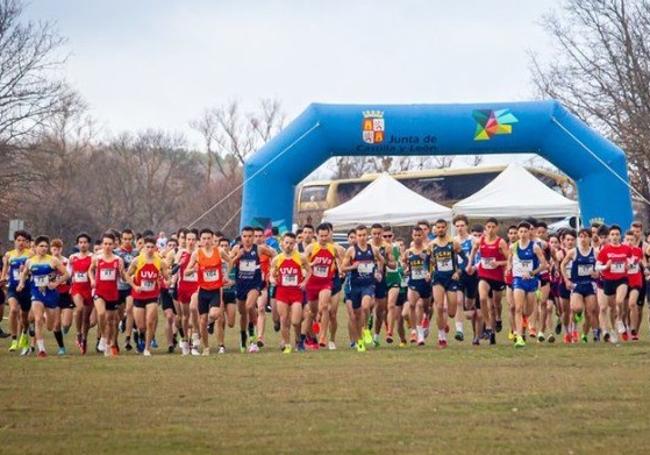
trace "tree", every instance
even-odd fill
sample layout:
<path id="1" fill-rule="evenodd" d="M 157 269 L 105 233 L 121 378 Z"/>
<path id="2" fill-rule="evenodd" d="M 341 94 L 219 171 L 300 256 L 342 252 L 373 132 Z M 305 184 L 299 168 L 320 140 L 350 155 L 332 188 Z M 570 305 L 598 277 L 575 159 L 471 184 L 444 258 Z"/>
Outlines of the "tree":
<path id="1" fill-rule="evenodd" d="M 631 181 L 640 196 L 646 200 L 650 199 L 650 3 L 646 0 L 565 0 L 561 13 L 555 12 L 545 16 L 542 20 L 542 24 L 552 38 L 556 46 L 555 54 L 550 62 L 544 63 L 534 54 L 531 59 L 533 80 L 540 94 L 557 99 L 585 121 L 589 123 L 622 147 L 627 153 Z M 650 204 L 646 204 L 644 209 L 646 218 L 650 215 Z"/>
<path id="2" fill-rule="evenodd" d="M 15 0 L 0 0 L 0 160 L 3 164 L 0 168 L 0 202 L 3 206 L 3 216 L 15 212 L 21 202 L 14 197 L 34 179 L 34 175 L 25 166 L 27 159 L 25 142 L 38 128 L 47 119 L 61 107 L 60 98 L 65 89 L 63 82 L 54 79 L 55 71 L 59 70 L 63 61 L 55 56 L 63 41 L 50 22 L 27 22 L 21 21 L 23 10 L 22 2 Z"/>

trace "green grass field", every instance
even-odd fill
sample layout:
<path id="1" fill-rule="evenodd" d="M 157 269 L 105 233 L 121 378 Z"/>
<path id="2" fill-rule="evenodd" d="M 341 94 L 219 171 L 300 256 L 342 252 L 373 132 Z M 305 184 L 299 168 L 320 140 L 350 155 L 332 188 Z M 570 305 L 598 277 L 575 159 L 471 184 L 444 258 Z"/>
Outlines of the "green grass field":
<path id="1" fill-rule="evenodd" d="M 339 351 L 284 355 L 272 347 L 258 354 L 235 354 L 236 335 L 232 330 L 228 336 L 229 354 L 207 358 L 166 355 L 161 348 L 150 359 L 131 354 L 106 359 L 94 354 L 81 358 L 76 351 L 64 358 L 21 358 L 6 351 L 5 345 L 0 352 L 0 454 L 63 453 L 453 453 L 530 453 L 565 454 L 599 451 L 645 453 L 650 443 L 650 362 L 648 341 L 618 346 L 598 344 L 564 346 L 532 344 L 517 352 L 502 337 L 498 346 L 472 347 L 469 342 L 453 342 L 445 352 L 432 347 L 399 349 L 385 346 L 362 354 L 345 349 L 347 334 L 344 328 L 339 329 Z M 277 346 L 276 334 L 269 336 L 269 346 Z M 48 334 L 50 353 L 55 352 L 52 337 Z M 65 340 L 72 346 L 72 335 Z"/>

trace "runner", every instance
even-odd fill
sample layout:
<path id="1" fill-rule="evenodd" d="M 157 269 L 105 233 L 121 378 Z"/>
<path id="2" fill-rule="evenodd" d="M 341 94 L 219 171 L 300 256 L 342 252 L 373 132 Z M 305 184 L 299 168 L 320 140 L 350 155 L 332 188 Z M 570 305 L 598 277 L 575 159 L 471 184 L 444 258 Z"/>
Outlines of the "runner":
<path id="1" fill-rule="evenodd" d="M 67 270 L 61 262 L 49 254 L 49 238 L 45 236 L 38 236 L 35 240 L 35 254 L 26 261 L 20 277 L 20 281 L 16 288 L 19 293 L 25 288 L 26 280 L 30 276 L 30 285 L 31 303 L 35 324 L 35 336 L 38 349 L 38 358 L 46 357 L 43 328 L 45 322 L 48 331 L 53 331 L 57 324 L 60 324 L 60 313 L 57 287 L 66 281 L 69 276 Z M 62 336 L 60 331 L 56 341 L 62 343 Z"/>
<path id="2" fill-rule="evenodd" d="M 171 277 L 171 272 L 169 272 L 169 280 L 160 279 L 160 291 L 159 302 L 165 318 L 165 334 L 168 347 L 167 352 L 170 354 L 174 353 L 175 348 L 177 344 L 177 318 L 178 312 L 175 300 L 177 296 L 175 287 Z M 174 269 L 176 254 L 178 250 L 178 238 L 172 235 L 167 241 L 163 250 L 162 258 L 166 265 L 168 272 Z"/>
<path id="3" fill-rule="evenodd" d="M 642 248 L 637 245 L 637 241 L 634 230 L 626 232 L 625 243 L 631 249 L 631 256 L 629 260 L 628 277 L 628 285 L 627 306 L 623 305 L 628 315 L 625 332 L 622 335 L 624 342 L 630 338 L 634 341 L 638 341 L 638 332 L 640 325 L 641 314 L 639 309 L 642 307 L 645 296 L 641 296 L 644 288 L 644 272 L 647 268 L 646 262 Z"/>
<path id="4" fill-rule="evenodd" d="M 297 349 L 301 352 L 305 350 L 301 330 L 303 294 L 311 274 L 311 268 L 308 258 L 311 253 L 310 244 L 302 257 L 294 248 L 296 239 L 294 233 L 288 232 L 283 235 L 282 246 L 282 252 L 275 257 L 271 264 L 271 279 L 276 287 L 276 298 L 280 317 L 282 345 L 282 352 L 288 354 L 292 352 L 290 337 L 290 328 L 293 327 Z M 319 242 L 322 238 L 321 234 L 323 231 L 319 225 Z"/>
<path id="5" fill-rule="evenodd" d="M 198 271 L 198 311 L 200 319 L 198 326 L 203 348 L 202 355 L 206 356 L 210 354 L 207 327 L 210 308 L 216 308 L 214 314 L 215 324 L 222 324 L 223 310 L 221 304 L 221 289 L 224 283 L 228 284 L 227 277 L 224 281 L 222 262 L 227 262 L 229 272 L 231 264 L 229 256 L 217 246 L 214 245 L 214 234 L 212 230 L 205 228 L 200 231 L 201 247 L 193 252 L 185 272 L 186 277 Z"/>
<path id="6" fill-rule="evenodd" d="M 29 247 L 31 236 L 28 232 L 21 230 L 14 231 L 14 248 L 6 253 L 3 257 L 2 282 L 7 282 L 7 300 L 9 304 L 9 322 L 11 337 L 11 343 L 9 349 L 10 353 L 20 349 L 23 356 L 29 352 L 29 340 L 28 336 L 29 322 L 29 314 L 31 307 L 31 295 L 28 289 L 22 289 L 20 292 L 16 290 L 27 259 L 33 254 Z M 20 331 L 20 339 L 17 338 Z"/>
<path id="7" fill-rule="evenodd" d="M 392 249 L 392 243 L 383 239 L 384 227 L 380 224 L 376 223 L 371 226 L 371 245 L 374 249 L 378 250 L 383 259 L 385 266 L 379 266 L 376 271 L 375 296 L 373 303 L 375 312 L 374 323 L 369 321 L 368 329 L 371 331 L 374 325 L 374 332 L 371 340 L 375 347 L 379 347 L 379 342 L 381 330 L 386 323 L 387 307 L 387 298 L 388 288 L 386 280 L 386 267 L 396 270 L 396 262 L 390 253 Z"/>
<path id="8" fill-rule="evenodd" d="M 540 283 L 538 304 L 530 320 L 530 333 L 532 337 L 537 337 L 538 342 L 543 342 L 546 340 L 545 331 L 551 328 L 550 322 L 553 310 L 553 301 L 551 293 L 553 252 L 554 250 L 551 245 L 551 238 L 548 237 L 548 228 L 546 223 L 539 221 L 531 220 L 536 230 L 531 235 L 532 240 L 538 244 L 544 253 L 546 261 L 549 263 L 549 269 L 542 272 L 539 276 Z"/>
<path id="9" fill-rule="evenodd" d="M 138 255 L 132 262 L 126 275 L 126 280 L 131 287 L 131 294 L 133 298 L 133 311 L 135 323 L 140 335 L 140 343 L 144 345 L 142 350 L 143 356 L 151 356 L 151 347 L 156 328 L 156 320 L 158 316 L 158 305 L 161 292 L 167 292 L 161 289 L 161 281 L 169 279 L 169 273 L 168 264 L 157 251 L 156 240 L 152 235 L 144 238 L 144 244 Z"/>
<path id="10" fill-rule="evenodd" d="M 329 228 L 329 241 L 333 243 L 338 252 L 339 260 L 335 262 L 335 268 L 333 276 L 332 291 L 332 296 L 330 302 L 329 327 L 330 329 L 330 339 L 328 343 L 328 350 L 336 350 L 336 346 L 335 342 L 338 325 L 338 309 L 342 297 L 343 283 L 343 279 L 346 275 L 341 272 L 342 257 L 343 258 L 346 250 L 340 245 L 333 242 L 333 226 L 329 223 L 325 223 Z"/>
<path id="11" fill-rule="evenodd" d="M 241 244 L 235 246 L 230 253 L 236 276 L 236 292 L 237 304 L 240 316 L 240 351 L 245 353 L 247 342 L 247 330 L 249 322 L 249 316 L 256 306 L 263 286 L 263 279 L 261 267 L 261 258 L 262 252 L 271 257 L 275 255 L 275 251 L 266 245 L 259 245 L 254 242 L 254 229 L 248 225 L 241 229 Z M 256 352 L 260 349 L 257 344 L 252 342 L 249 348 L 250 352 Z"/>
<path id="12" fill-rule="evenodd" d="M 406 249 L 404 240 L 398 237 L 393 244 L 392 249 L 392 259 L 396 264 L 396 268 L 386 267 L 386 281 L 388 288 L 387 307 L 388 305 L 387 324 L 387 335 L 386 340 L 390 345 L 393 341 L 393 334 L 396 325 L 397 331 L 400 340 L 399 347 L 403 348 L 407 346 L 406 335 L 404 325 L 405 302 L 407 301 L 408 281 L 402 264 L 401 259 Z M 394 235 L 392 231 L 384 231 L 384 239 L 387 241 L 392 241 Z"/>
<path id="13" fill-rule="evenodd" d="M 529 317 L 535 308 L 536 294 L 539 284 L 537 277 L 540 272 L 548 267 L 541 248 L 535 243 L 531 241 L 530 234 L 532 227 L 529 222 L 522 222 L 517 226 L 518 232 L 518 239 L 511 247 L 511 251 L 508 257 L 508 264 L 507 269 L 512 270 L 513 284 L 513 294 L 515 306 L 515 347 L 524 347 L 526 344 L 523 338 L 524 331 L 524 316 Z"/>
<path id="14" fill-rule="evenodd" d="M 346 311 L 348 312 L 348 333 L 350 341 L 350 348 L 355 349 L 357 348 L 356 342 L 357 338 L 357 328 L 356 315 L 360 314 L 360 309 L 355 313 L 352 308 L 352 298 L 350 294 L 351 289 L 350 286 L 350 273 L 343 270 L 341 262 L 341 267 L 339 268 L 339 272 L 343 277 L 343 285 L 342 283 L 344 298 L 344 303 L 346 307 Z M 347 233 L 348 248 L 356 246 L 356 229 L 350 229 Z M 343 256 L 344 258 L 347 251 L 346 249 Z"/>
<path id="15" fill-rule="evenodd" d="M 297 236 L 297 249 L 299 253 L 304 254 L 307 247 L 309 245 L 314 241 L 314 226 L 310 224 L 305 224 L 302 228 L 299 235 L 300 239 L 299 240 Z"/>
<path id="16" fill-rule="evenodd" d="M 60 312 L 60 316 L 56 322 L 53 332 L 58 345 L 58 355 L 65 355 L 66 352 L 64 344 L 63 335 L 67 334 L 72 324 L 75 306 L 70 294 L 70 284 L 69 279 L 63 280 L 58 276 L 58 278 L 61 283 L 57 288 L 58 295 L 58 301 Z M 52 240 L 50 248 L 52 256 L 58 260 L 68 272 L 68 278 L 70 275 L 69 260 L 62 255 L 63 247 L 63 242 L 59 239 Z"/>
<path id="17" fill-rule="evenodd" d="M 563 275 L 565 285 L 570 291 L 571 320 L 579 322 L 584 316 L 585 324 L 581 340 L 586 343 L 589 327 L 593 328 L 595 336 L 598 325 L 598 305 L 596 299 L 596 286 L 595 282 L 599 274 L 595 271 L 596 259 L 595 249 L 591 245 L 591 230 L 584 228 L 579 231 L 577 246 L 567 252 L 560 265 L 560 270 Z"/>
<path id="18" fill-rule="evenodd" d="M 512 267 L 507 267 L 504 273 L 504 279 L 506 286 L 506 300 L 508 304 L 510 329 L 507 340 L 515 342 L 516 338 L 515 334 L 516 330 L 515 311 L 515 305 L 513 289 L 513 280 Z M 508 246 L 512 252 L 512 246 L 519 240 L 518 227 L 513 225 L 508 227 L 507 236 Z M 529 314 L 525 314 L 523 317 L 523 327 L 521 336 L 525 338 L 525 331 L 527 327 L 527 321 Z"/>
<path id="19" fill-rule="evenodd" d="M 464 255 L 457 255 L 456 260 L 461 273 L 458 282 L 456 296 L 457 305 L 461 307 L 462 311 L 457 311 L 455 321 L 455 339 L 458 341 L 464 341 L 464 320 L 466 316 L 466 312 L 468 307 L 465 295 L 465 286 L 467 279 L 466 269 L 467 265 L 466 261 L 470 254 L 473 244 L 472 238 L 469 234 L 468 229 L 469 225 L 469 221 L 466 216 L 461 214 L 456 216 L 452 219 L 452 223 L 456 231 L 456 235 L 453 240 L 458 243 Z"/>
<path id="20" fill-rule="evenodd" d="M 322 224 L 317 227 L 317 241 L 307 245 L 304 255 L 310 266 L 311 273 L 306 282 L 305 291 L 308 307 L 304 317 L 302 333 L 306 335 L 307 328 L 311 327 L 317 316 L 321 316 L 319 331 L 320 336 L 319 343 L 320 347 L 326 347 L 329 326 L 330 308 L 334 276 L 336 272 L 336 262 L 340 260 L 339 251 L 330 240 L 331 236 L 331 231 L 328 225 Z"/>
<path id="21" fill-rule="evenodd" d="M 276 254 L 275 250 L 266 244 L 264 230 L 257 226 L 254 230 L 254 241 L 258 248 L 262 283 L 256 307 L 251 314 L 251 321 L 255 321 L 255 309 L 257 312 L 256 320 L 257 337 L 256 344 L 258 349 L 264 347 L 266 313 L 271 311 L 269 303 L 269 286 L 270 266 L 271 260 Z M 249 323 L 249 335 L 253 337 L 252 328 Z"/>
<path id="22" fill-rule="evenodd" d="M 474 270 L 474 259 L 477 253 L 480 254 L 480 261 L 477 267 L 479 281 L 478 288 L 481 311 L 487 334 L 491 345 L 496 344 L 496 326 L 498 307 L 497 302 L 501 302 L 501 294 L 505 288 L 504 275 L 504 267 L 507 263 L 509 253 L 507 243 L 497 235 L 498 221 L 494 218 L 489 218 L 485 225 L 485 232 L 478 242 L 473 247 L 470 257 L 467 272 L 472 274 Z"/>
<path id="23" fill-rule="evenodd" d="M 125 319 L 120 318 L 122 327 L 125 334 L 125 343 L 124 348 L 128 351 L 132 351 L 131 338 L 133 334 L 135 345 L 140 344 L 137 330 L 133 332 L 134 323 L 133 302 L 130 285 L 120 277 L 118 281 L 119 303 L 119 312 L 125 314 Z M 122 259 L 125 269 L 128 270 L 133 260 L 138 254 L 133 248 L 134 234 L 132 230 L 127 228 L 122 230 L 120 237 L 120 246 L 114 250 L 114 254 Z"/>
<path id="24" fill-rule="evenodd" d="M 614 225 L 609 228 L 608 243 L 598 252 L 596 269 L 601 272 L 604 297 L 603 302 L 600 306 L 600 320 L 601 328 L 605 342 L 617 343 L 618 339 L 615 333 L 611 333 L 607 328 L 607 311 L 609 307 L 612 332 L 615 328 L 618 333 L 622 334 L 625 330 L 621 317 L 622 309 L 628 289 L 628 265 L 632 255 L 629 246 L 621 243 L 621 230 L 619 226 Z"/>
<path id="25" fill-rule="evenodd" d="M 366 352 L 366 344 L 372 343 L 372 337 L 366 325 L 374 296 L 377 267 L 382 267 L 384 263 L 380 252 L 368 243 L 368 231 L 365 226 L 361 225 L 356 228 L 356 245 L 349 247 L 345 255 L 342 266 L 342 272 L 350 272 L 350 283 L 348 307 L 348 311 L 351 321 L 351 341 L 355 343 L 358 352 Z"/>
<path id="26" fill-rule="evenodd" d="M 223 354 L 226 352 L 225 343 L 225 328 L 226 323 L 230 329 L 234 328 L 236 320 L 237 305 L 236 290 L 235 286 L 237 269 L 234 267 L 228 270 L 228 263 L 222 263 L 222 270 L 223 276 L 228 276 L 228 281 L 224 285 L 222 293 L 223 297 L 224 315 L 221 326 L 217 328 L 217 340 L 219 344 L 218 354 Z M 230 241 L 226 238 L 222 238 L 219 242 L 219 247 L 230 256 Z"/>
<path id="27" fill-rule="evenodd" d="M 91 286 L 94 290 L 93 295 L 94 306 L 97 317 L 97 329 L 100 339 L 97 349 L 107 356 L 117 356 L 119 352 L 114 342 L 114 333 L 117 329 L 118 322 L 117 317 L 117 312 L 119 304 L 118 276 L 128 281 L 126 276 L 122 259 L 114 254 L 115 236 L 107 232 L 101 237 L 102 251 L 93 257 L 88 273 Z"/>
<path id="28" fill-rule="evenodd" d="M 460 271 L 456 257 L 462 254 L 464 264 L 466 261 L 466 257 L 458 242 L 448 237 L 448 224 L 443 218 L 434 222 L 435 238 L 429 245 L 431 251 L 433 275 L 432 281 L 434 302 L 436 311 L 436 319 L 438 330 L 438 348 L 447 348 L 446 333 L 449 329 L 448 318 L 453 320 L 456 316 L 457 304 L 456 297 L 460 275 Z M 457 333 L 456 338 L 462 337 Z"/>
<path id="29" fill-rule="evenodd" d="M 77 333 L 77 337 L 76 341 L 82 355 L 85 355 L 87 348 L 87 338 L 91 323 L 91 314 L 93 310 L 92 290 L 88 273 L 92 260 L 92 255 L 90 251 L 91 243 L 91 239 L 87 233 L 81 233 L 77 236 L 76 241 L 78 252 L 73 254 L 69 258 L 69 264 L 71 276 L 71 286 L 70 293 L 76 308 L 75 317 L 75 322 Z"/>
<path id="30" fill-rule="evenodd" d="M 194 355 L 200 355 L 198 348 L 200 343 L 199 332 L 199 320 L 197 295 L 198 289 L 198 275 L 196 272 L 186 273 L 192 254 L 196 251 L 198 235 L 197 229 L 185 230 L 178 231 L 183 233 L 185 248 L 181 247 L 177 253 L 175 261 L 179 265 L 177 276 L 177 297 L 180 303 L 181 327 L 183 331 L 182 337 L 180 345 L 182 355 L 187 355 L 191 353 Z M 192 329 L 191 337 L 192 341 L 192 346 L 191 351 L 189 342 L 190 336 L 190 320 Z"/>
<path id="31" fill-rule="evenodd" d="M 420 346 L 425 345 L 425 336 L 422 322 L 425 316 L 425 309 L 426 301 L 431 299 L 432 293 L 430 267 L 431 269 L 431 252 L 425 245 L 424 232 L 420 226 L 416 226 L 412 228 L 412 246 L 405 251 L 402 257 L 402 261 L 405 265 L 405 272 L 408 277 L 408 282 L 407 301 L 409 317 L 412 327 L 415 327 L 415 339 L 413 339 L 413 331 L 411 342 L 416 342 Z"/>
<path id="32" fill-rule="evenodd" d="M 575 231 L 571 230 L 564 230 L 560 236 L 560 242 L 562 246 L 555 253 L 555 260 L 558 265 L 557 270 L 560 276 L 558 288 L 558 292 L 561 305 L 560 309 L 562 328 L 564 332 L 564 343 L 578 343 L 578 332 L 575 324 L 583 321 L 576 321 L 571 318 L 572 313 L 570 303 L 571 293 L 571 289 L 566 286 L 567 277 L 570 278 L 572 270 L 572 261 L 563 261 L 567 256 L 568 252 L 575 249 L 576 237 Z M 561 265 L 564 264 L 564 269 Z"/>

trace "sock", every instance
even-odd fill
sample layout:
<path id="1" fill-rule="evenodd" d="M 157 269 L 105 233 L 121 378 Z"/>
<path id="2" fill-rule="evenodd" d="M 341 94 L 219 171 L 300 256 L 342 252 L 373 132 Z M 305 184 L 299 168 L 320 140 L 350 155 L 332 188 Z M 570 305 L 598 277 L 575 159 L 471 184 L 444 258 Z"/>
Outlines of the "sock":
<path id="1" fill-rule="evenodd" d="M 374 335 L 373 333 L 373 339 L 374 341 L 378 341 L 379 339 L 379 334 L 375 333 Z"/>
<path id="2" fill-rule="evenodd" d="M 35 329 L 30 325 L 28 332 L 30 337 L 34 337 L 35 335 Z"/>
<path id="3" fill-rule="evenodd" d="M 455 325 L 456 327 L 456 331 L 460 332 L 462 333 L 464 328 L 463 323 L 459 321 L 456 321 Z"/>
<path id="4" fill-rule="evenodd" d="M 45 347 L 44 340 L 40 339 L 41 340 L 37 340 L 37 343 L 39 351 L 45 351 Z"/>
<path id="5" fill-rule="evenodd" d="M 64 326 L 63 329 L 63 334 L 66 334 L 67 335 L 70 329 L 70 327 L 68 326 Z"/>
<path id="6" fill-rule="evenodd" d="M 17 340 L 17 336 L 12 335 L 11 337 L 12 341 L 13 341 Z"/>
<path id="7" fill-rule="evenodd" d="M 247 333 L 245 330 L 241 330 L 240 333 L 240 338 L 242 347 L 243 346 L 245 346 L 247 339 Z"/>
<path id="8" fill-rule="evenodd" d="M 439 329 L 438 332 L 438 339 L 441 340 L 445 340 L 446 338 L 446 333 L 444 329 Z"/>
<path id="9" fill-rule="evenodd" d="M 53 332 L 58 346 L 59 348 L 63 348 L 64 347 L 63 336 L 62 332 L 59 330 L 60 331 L 55 331 Z"/>
<path id="10" fill-rule="evenodd" d="M 305 334 L 301 334 L 300 337 L 300 341 L 304 343 L 306 340 L 306 336 Z"/>
<path id="11" fill-rule="evenodd" d="M 416 325 L 416 331 L 418 338 L 422 338 L 424 337 L 423 333 L 423 329 L 422 326 L 418 325 L 417 327 Z"/>

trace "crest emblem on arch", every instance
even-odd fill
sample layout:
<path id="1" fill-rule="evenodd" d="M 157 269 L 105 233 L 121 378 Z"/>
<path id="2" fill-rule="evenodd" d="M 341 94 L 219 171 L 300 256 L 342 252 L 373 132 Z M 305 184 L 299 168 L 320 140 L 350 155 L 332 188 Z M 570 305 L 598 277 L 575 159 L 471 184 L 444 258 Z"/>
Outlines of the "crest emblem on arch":
<path id="1" fill-rule="evenodd" d="M 378 144 L 383 142 L 385 137 L 385 120 L 383 111 L 373 110 L 363 111 L 362 135 L 363 141 L 369 144 Z"/>

